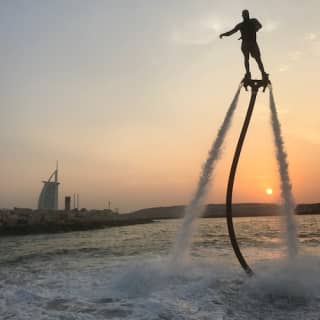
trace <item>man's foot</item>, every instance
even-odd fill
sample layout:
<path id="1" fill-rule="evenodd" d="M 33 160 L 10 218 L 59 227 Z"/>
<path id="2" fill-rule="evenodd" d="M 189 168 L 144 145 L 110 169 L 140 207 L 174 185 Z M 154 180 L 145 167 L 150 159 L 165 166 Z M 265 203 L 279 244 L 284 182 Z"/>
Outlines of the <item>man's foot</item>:
<path id="1" fill-rule="evenodd" d="M 247 73 L 246 73 L 244 77 L 241 82 L 242 82 L 243 85 L 246 91 L 247 91 L 247 88 L 251 79 L 251 73 L 249 72 Z"/>
<path id="2" fill-rule="evenodd" d="M 247 83 L 251 80 L 251 74 L 249 71 L 248 74 L 247 72 L 242 80 L 242 83 L 246 84 Z"/>
<path id="3" fill-rule="evenodd" d="M 246 73 L 243 79 L 243 81 L 246 81 L 251 80 L 251 73 L 249 72 L 247 73 Z"/>
<path id="4" fill-rule="evenodd" d="M 269 79 L 269 74 L 265 72 L 263 73 L 262 74 L 262 80 L 264 84 L 263 88 L 263 92 L 265 92 L 267 86 L 271 84 L 270 80 Z"/>

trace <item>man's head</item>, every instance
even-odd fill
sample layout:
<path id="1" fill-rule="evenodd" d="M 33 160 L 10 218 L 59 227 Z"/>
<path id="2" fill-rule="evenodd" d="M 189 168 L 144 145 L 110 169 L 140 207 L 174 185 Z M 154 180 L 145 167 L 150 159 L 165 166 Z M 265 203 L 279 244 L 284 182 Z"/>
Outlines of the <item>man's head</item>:
<path id="1" fill-rule="evenodd" d="M 245 10 L 242 11 L 242 16 L 244 20 L 249 20 L 250 16 L 249 15 L 249 11 L 245 9 Z"/>

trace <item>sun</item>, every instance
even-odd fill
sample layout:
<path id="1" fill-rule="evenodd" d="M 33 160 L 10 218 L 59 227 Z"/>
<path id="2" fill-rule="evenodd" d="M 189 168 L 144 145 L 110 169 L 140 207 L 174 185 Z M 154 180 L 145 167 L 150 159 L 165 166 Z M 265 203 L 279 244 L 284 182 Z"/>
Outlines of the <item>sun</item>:
<path id="1" fill-rule="evenodd" d="M 271 188 L 267 188 L 265 191 L 268 196 L 271 196 L 273 193 L 273 189 Z"/>

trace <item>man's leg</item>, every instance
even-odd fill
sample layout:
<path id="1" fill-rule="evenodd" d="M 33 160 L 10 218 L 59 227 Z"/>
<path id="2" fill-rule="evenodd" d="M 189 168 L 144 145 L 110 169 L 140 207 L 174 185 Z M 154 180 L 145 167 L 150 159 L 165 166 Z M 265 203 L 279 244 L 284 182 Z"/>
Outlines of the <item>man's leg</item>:
<path id="1" fill-rule="evenodd" d="M 241 49 L 244 56 L 244 62 L 246 73 L 246 77 L 250 77 L 250 72 L 249 57 L 249 53 L 248 46 L 244 43 L 242 43 Z"/>
<path id="2" fill-rule="evenodd" d="M 244 63 L 247 76 L 248 75 L 250 74 L 250 70 L 249 59 L 249 54 L 244 54 Z"/>
<path id="3" fill-rule="evenodd" d="M 260 54 L 259 56 L 258 56 L 255 58 L 259 68 L 263 76 L 264 75 L 266 74 L 261 58 Z"/>
<path id="4" fill-rule="evenodd" d="M 251 53 L 252 55 L 255 59 L 258 65 L 259 69 L 262 74 L 263 78 L 264 77 L 267 75 L 265 71 L 264 66 L 261 59 L 261 55 L 259 47 L 257 43 L 255 43 L 252 48 L 252 52 Z"/>

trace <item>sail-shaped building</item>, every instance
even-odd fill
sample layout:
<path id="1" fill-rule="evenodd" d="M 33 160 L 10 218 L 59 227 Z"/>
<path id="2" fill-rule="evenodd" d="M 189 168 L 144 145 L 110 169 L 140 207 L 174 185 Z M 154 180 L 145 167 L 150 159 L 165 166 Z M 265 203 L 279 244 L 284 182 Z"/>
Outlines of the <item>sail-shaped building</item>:
<path id="1" fill-rule="evenodd" d="M 38 205 L 38 209 L 58 210 L 58 189 L 59 185 L 58 178 L 58 164 L 56 168 L 56 169 L 51 175 L 47 181 L 43 181 L 44 184 L 41 192 L 39 198 Z"/>

